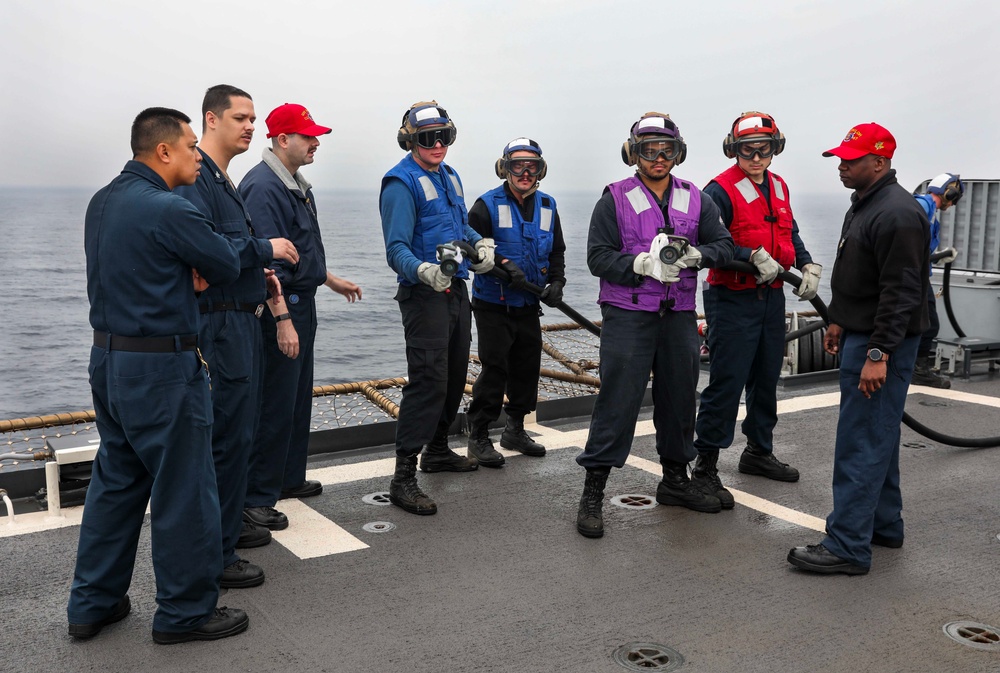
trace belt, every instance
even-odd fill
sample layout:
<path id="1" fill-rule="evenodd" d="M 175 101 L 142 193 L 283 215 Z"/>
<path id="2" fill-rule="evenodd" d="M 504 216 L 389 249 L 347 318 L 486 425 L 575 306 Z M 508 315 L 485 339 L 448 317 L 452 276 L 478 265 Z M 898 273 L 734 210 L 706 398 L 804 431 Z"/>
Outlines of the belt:
<path id="1" fill-rule="evenodd" d="M 264 304 L 259 304 L 231 301 L 233 302 L 223 302 L 203 303 L 199 305 L 200 313 L 204 314 L 212 312 L 233 310 L 254 313 L 257 318 L 261 316 L 264 308 Z"/>
<path id="2" fill-rule="evenodd" d="M 147 353 L 165 353 L 197 350 L 198 344 L 198 335 L 155 337 L 127 337 L 115 335 L 104 332 L 94 331 L 94 346 L 110 350 Z"/>

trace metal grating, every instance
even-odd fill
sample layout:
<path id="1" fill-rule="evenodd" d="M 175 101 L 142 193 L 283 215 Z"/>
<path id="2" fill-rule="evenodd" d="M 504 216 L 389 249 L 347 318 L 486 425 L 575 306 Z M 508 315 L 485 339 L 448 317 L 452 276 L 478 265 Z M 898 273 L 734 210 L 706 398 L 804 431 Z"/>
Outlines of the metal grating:
<path id="1" fill-rule="evenodd" d="M 682 655 L 674 649 L 661 645 L 652 643 L 630 643 L 617 648 L 612 655 L 612 660 L 627 670 L 640 672 L 655 671 L 663 673 L 676 670 L 683 664 L 684 660 Z"/>
<path id="2" fill-rule="evenodd" d="M 997 629 L 985 624 L 969 621 L 955 621 L 944 625 L 943 629 L 944 633 L 957 642 L 976 649 L 991 651 L 1000 651 L 1000 636 Z"/>

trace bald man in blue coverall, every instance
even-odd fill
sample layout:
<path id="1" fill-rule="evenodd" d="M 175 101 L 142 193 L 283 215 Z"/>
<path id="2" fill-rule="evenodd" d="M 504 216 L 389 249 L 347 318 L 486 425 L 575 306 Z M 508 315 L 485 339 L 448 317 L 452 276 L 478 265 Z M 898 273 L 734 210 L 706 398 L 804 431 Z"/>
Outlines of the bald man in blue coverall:
<path id="1" fill-rule="evenodd" d="M 105 626 L 124 618 L 130 612 L 129 590 L 146 503 L 150 504 L 153 565 L 157 589 L 152 638 L 162 644 L 223 638 L 245 631 L 249 620 L 242 610 L 216 608 L 222 571 L 220 513 L 211 448 L 212 408 L 208 376 L 198 349 L 199 314 L 194 282 L 227 284 L 238 278 L 240 266 L 237 252 L 188 201 L 170 192 L 174 187 L 195 182 L 201 161 L 189 118 L 174 109 L 151 108 L 138 115 L 132 129 L 133 156 L 119 176 L 93 197 L 86 215 L 85 240 L 90 321 L 95 333 L 89 369 L 101 445 L 95 458 L 82 521 L 75 573 L 68 608 L 69 634 L 76 638 L 92 638 Z"/>

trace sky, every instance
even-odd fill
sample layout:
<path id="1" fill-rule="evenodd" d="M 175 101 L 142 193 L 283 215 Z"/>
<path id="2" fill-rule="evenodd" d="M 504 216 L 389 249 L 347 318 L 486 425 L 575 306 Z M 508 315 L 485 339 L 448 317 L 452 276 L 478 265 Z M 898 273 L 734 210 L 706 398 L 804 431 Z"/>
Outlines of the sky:
<path id="1" fill-rule="evenodd" d="M 459 132 L 446 160 L 461 173 L 469 196 L 496 186 L 493 166 L 507 141 L 525 135 L 540 143 L 550 168 L 542 188 L 550 193 L 595 191 L 630 174 L 619 155 L 631 124 L 649 110 L 670 113 L 688 144 L 688 158 L 674 173 L 702 185 L 729 166 L 720 146 L 734 119 L 746 109 L 772 113 L 788 142 L 772 167 L 799 193 L 839 193 L 836 159 L 823 159 L 820 153 L 838 144 L 854 124 L 875 121 L 892 131 L 899 146 L 892 164 L 906 188 L 946 170 L 970 178 L 1000 178 L 995 153 L 1000 146 L 999 3 L 966 1 L 664 0 L 643 2 L 583 0 L 343 1 L 97 0 L 0 0 L 0 125 L 6 132 L 0 186 L 81 186 L 95 189 L 110 181 L 129 158 L 129 127 L 137 112 L 152 105 L 178 108 L 198 121 L 202 94 L 218 82 L 236 85 L 252 94 L 259 119 L 251 150 L 233 160 L 229 172 L 237 180 L 258 161 L 266 145 L 264 118 L 275 106 L 291 101 L 307 106 L 317 122 L 333 128 L 304 174 L 319 189 L 377 190 L 382 176 L 403 156 L 394 139 L 403 114 L 414 101 L 434 99 L 449 112 Z"/>

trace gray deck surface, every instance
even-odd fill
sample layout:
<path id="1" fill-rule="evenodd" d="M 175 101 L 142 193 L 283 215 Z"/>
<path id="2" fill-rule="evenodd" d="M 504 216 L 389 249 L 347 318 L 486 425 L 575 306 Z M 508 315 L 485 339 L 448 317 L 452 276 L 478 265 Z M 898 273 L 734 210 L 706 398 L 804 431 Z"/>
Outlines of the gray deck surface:
<path id="1" fill-rule="evenodd" d="M 220 642 L 154 646 L 150 636 L 155 592 L 150 564 L 148 528 L 144 530 L 131 591 L 133 614 L 89 642 L 75 642 L 67 636 L 65 607 L 73 569 L 78 526 L 0 539 L 0 672 L 215 671 L 610 672 L 627 670 L 611 660 L 612 651 L 629 642 L 654 642 L 681 652 L 684 672 L 829 671 L 1000 671 L 1000 651 L 981 651 L 955 642 L 942 633 L 945 623 L 967 619 L 1000 628 L 999 449 L 966 450 L 937 446 L 904 427 L 901 460 L 906 540 L 902 550 L 875 548 L 872 572 L 865 577 L 817 576 L 793 569 L 784 559 L 790 547 L 819 542 L 821 534 L 739 504 L 730 512 L 704 515 L 672 506 L 634 512 L 605 503 L 606 537 L 586 540 L 573 527 L 584 474 L 574 461 L 578 448 L 558 449 L 542 459 L 514 456 L 505 468 L 464 474 L 419 475 L 421 486 L 438 501 L 439 514 L 425 518 L 362 502 L 363 495 L 388 489 L 388 477 L 328 485 L 321 496 L 302 501 L 370 546 L 366 549 L 302 560 L 279 543 L 242 554 L 263 567 L 269 579 L 259 588 L 229 591 L 219 603 L 247 610 L 252 622 L 247 633 Z M 776 454 L 802 471 L 800 483 L 784 484 L 736 473 L 740 443 L 719 459 L 725 484 L 811 516 L 824 518 L 830 510 L 835 406 L 781 415 L 776 434 Z M 942 431 L 969 436 L 1000 436 L 1000 408 L 911 392 L 907 410 L 919 420 Z M 657 476 L 628 465 L 610 475 L 607 496 L 628 493 L 654 494 Z M 1000 398 L 1000 380 L 979 367 L 971 381 L 955 380 L 953 390 Z M 391 456 L 389 446 L 370 456 L 312 461 L 309 469 Z M 656 461 L 652 434 L 637 437 L 633 455 Z M 836 392 L 835 384 L 782 392 L 782 399 Z M 397 529 L 380 535 L 360 528 L 372 520 L 393 522 Z M 565 432 L 587 427 L 587 418 L 551 426 Z"/>

